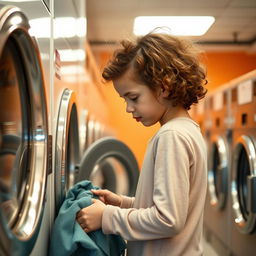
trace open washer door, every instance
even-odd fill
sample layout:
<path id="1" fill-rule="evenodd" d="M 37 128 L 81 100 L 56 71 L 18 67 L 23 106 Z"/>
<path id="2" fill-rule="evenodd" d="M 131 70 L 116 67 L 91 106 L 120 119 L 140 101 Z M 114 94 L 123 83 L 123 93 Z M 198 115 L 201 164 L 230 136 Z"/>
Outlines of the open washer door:
<path id="1" fill-rule="evenodd" d="M 232 164 L 233 163 L 231 183 L 231 189 L 232 207 L 235 225 L 241 233 L 247 234 L 251 233 L 255 231 L 256 219 L 256 150 L 255 145 L 252 138 L 248 136 L 242 135 L 237 139 L 236 144 L 234 151 Z"/>
<path id="2" fill-rule="evenodd" d="M 92 144 L 89 147 L 85 152 L 82 158 L 79 169 L 78 180 L 76 181 L 87 180 L 91 180 L 93 184 L 112 191 L 116 193 L 125 194 L 133 197 L 135 193 L 139 175 L 139 170 L 137 162 L 133 154 L 129 148 L 122 142 L 112 137 L 105 137 L 96 141 Z"/>
<path id="3" fill-rule="evenodd" d="M 57 122 L 55 154 L 55 210 L 56 215 L 62 203 L 65 198 L 67 191 L 74 185 L 76 173 L 76 167 L 80 160 L 80 156 L 78 132 L 78 120 L 76 102 L 76 97 L 74 92 L 69 89 L 65 89 L 62 95 L 60 102 Z"/>
<path id="4" fill-rule="evenodd" d="M 18 8 L 10 6 L 0 6 L 0 122 L 0 255 L 29 255 L 33 247 L 36 240 L 42 219 L 42 215 L 44 207 L 47 175 L 50 170 L 49 161 L 50 157 L 47 116 L 47 112 L 44 83 L 39 52 L 35 42 L 28 33 L 29 25 L 27 18 Z"/>

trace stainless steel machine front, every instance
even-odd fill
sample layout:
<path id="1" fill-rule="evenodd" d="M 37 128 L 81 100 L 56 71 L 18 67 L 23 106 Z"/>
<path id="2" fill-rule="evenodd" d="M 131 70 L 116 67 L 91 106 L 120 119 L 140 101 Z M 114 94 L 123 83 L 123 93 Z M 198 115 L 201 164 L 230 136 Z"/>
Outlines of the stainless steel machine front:
<path id="1" fill-rule="evenodd" d="M 44 80 L 38 48 L 34 39 L 29 35 L 28 31 L 30 27 L 26 15 L 17 7 L 0 5 L 0 71 L 1 75 L 0 88 L 0 132 L 1 130 L 0 158 L 0 255 L 29 255 L 35 243 L 41 224 L 45 200 L 46 184 L 47 174 L 51 171 L 48 159 L 50 158 L 47 113 Z"/>

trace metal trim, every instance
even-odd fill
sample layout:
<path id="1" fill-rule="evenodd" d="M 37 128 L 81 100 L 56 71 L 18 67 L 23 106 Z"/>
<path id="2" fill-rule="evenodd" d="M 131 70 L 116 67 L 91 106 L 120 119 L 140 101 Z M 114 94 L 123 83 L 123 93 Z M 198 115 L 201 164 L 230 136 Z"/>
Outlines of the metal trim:
<path id="1" fill-rule="evenodd" d="M 228 193 L 228 183 L 229 155 L 227 142 L 223 136 L 214 136 L 211 142 L 211 147 L 209 163 L 208 178 L 208 189 L 210 196 L 210 203 L 212 207 L 222 210 L 225 207 Z M 215 174 L 216 172 L 220 173 L 221 177 L 222 184 L 221 185 L 221 190 L 217 192 L 215 180 Z M 217 169 L 218 170 L 214 170 L 214 154 L 217 153 L 219 157 L 220 161 L 219 165 Z M 217 150 L 217 152 L 214 151 Z"/>
<path id="2" fill-rule="evenodd" d="M 69 188 L 71 188 L 74 184 L 76 172 L 76 167 L 79 162 L 80 158 L 79 141 L 78 134 L 78 121 L 76 103 L 76 96 L 74 92 L 69 89 L 65 89 L 62 95 L 60 103 L 56 129 L 55 163 L 55 208 L 56 206 L 55 212 L 57 213 L 64 199 Z M 67 166 L 69 154 L 71 154 L 71 166 Z M 72 143 L 69 141 L 71 136 Z M 69 133 L 71 131 L 72 137 Z"/>
<path id="3" fill-rule="evenodd" d="M 80 165 L 78 178 L 77 182 L 83 180 L 89 180 L 91 175 L 94 168 L 104 160 L 110 157 L 112 157 L 119 161 L 124 167 L 127 174 L 128 179 L 129 183 L 129 196 L 134 196 L 136 189 L 137 184 L 139 175 L 139 170 L 137 162 L 131 150 L 122 142 L 112 137 L 104 137 L 92 143 L 89 147 L 85 152 L 82 158 Z"/>
<path id="4" fill-rule="evenodd" d="M 236 226 L 241 233 L 248 234 L 253 232 L 255 228 L 256 222 L 256 214 L 250 211 L 246 220 L 244 217 L 241 210 L 238 195 L 238 189 L 239 185 L 237 181 L 238 179 L 238 162 L 242 149 L 245 149 L 248 158 L 250 170 L 250 176 L 247 176 L 247 181 L 251 180 L 255 180 L 256 174 L 256 152 L 255 145 L 252 139 L 249 136 L 243 135 L 236 140 L 235 147 L 233 155 L 233 162 L 232 160 L 233 165 L 231 175 L 231 193 L 232 207 L 234 222 Z M 249 198 L 254 201 L 256 200 L 255 195 L 249 194 Z M 250 189 L 248 192 L 250 193 L 254 189 Z M 255 192 L 255 187 L 254 190 Z"/>

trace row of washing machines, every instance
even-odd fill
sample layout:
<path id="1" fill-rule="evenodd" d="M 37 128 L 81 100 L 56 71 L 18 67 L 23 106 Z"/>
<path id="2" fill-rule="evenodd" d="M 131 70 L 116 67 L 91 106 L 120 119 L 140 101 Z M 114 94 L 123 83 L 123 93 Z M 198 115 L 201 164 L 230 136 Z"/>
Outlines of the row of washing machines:
<path id="1" fill-rule="evenodd" d="M 229 82 L 208 95 L 202 103 L 197 109 L 198 113 L 197 120 L 200 124 L 208 147 L 208 192 L 205 207 L 205 212 L 204 223 L 206 240 L 210 243 L 219 255 L 251 256 L 256 254 L 256 144 L 256 70 L 251 72 Z"/>
<path id="2" fill-rule="evenodd" d="M 125 144 L 113 137 L 113 130 L 108 125 L 105 110 L 104 98 L 91 77 L 85 64 L 90 62 L 86 53 L 83 62 L 80 58 L 85 47 L 85 35 L 79 31 L 74 35 L 66 33 L 75 31 L 78 25 L 85 19 L 85 0 L 56 0 L 44 1 L 0 1 L 0 8 L 0 256 L 47 255 L 53 223 L 55 218 L 68 190 L 77 182 L 87 179 L 92 181 L 94 185 L 110 189 L 118 193 L 134 195 L 139 172 L 137 162 L 133 154 Z M 76 50 L 79 50 L 79 61 L 70 60 L 65 62 L 65 53 L 71 51 L 75 57 Z M 64 25 L 67 20 L 74 25 L 70 30 Z"/>

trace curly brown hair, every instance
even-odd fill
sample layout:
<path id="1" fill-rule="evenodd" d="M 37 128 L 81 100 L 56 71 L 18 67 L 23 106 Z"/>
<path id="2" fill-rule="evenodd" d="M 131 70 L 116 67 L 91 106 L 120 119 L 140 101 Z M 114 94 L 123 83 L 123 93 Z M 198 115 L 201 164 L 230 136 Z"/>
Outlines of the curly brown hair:
<path id="1" fill-rule="evenodd" d="M 172 102 L 173 106 L 182 105 L 185 109 L 189 110 L 192 104 L 198 103 L 198 101 L 204 97 L 207 91 L 204 87 L 207 83 L 205 70 L 199 60 L 199 51 L 191 41 L 166 34 L 154 33 L 150 33 L 142 37 L 138 37 L 135 42 L 128 40 L 121 41 L 122 48 L 115 51 L 112 59 L 104 69 L 102 75 L 105 81 L 112 81 L 120 77 L 131 67 L 134 69 L 136 78 L 153 90 L 155 90 L 160 86 L 170 91 L 169 98 Z"/>

